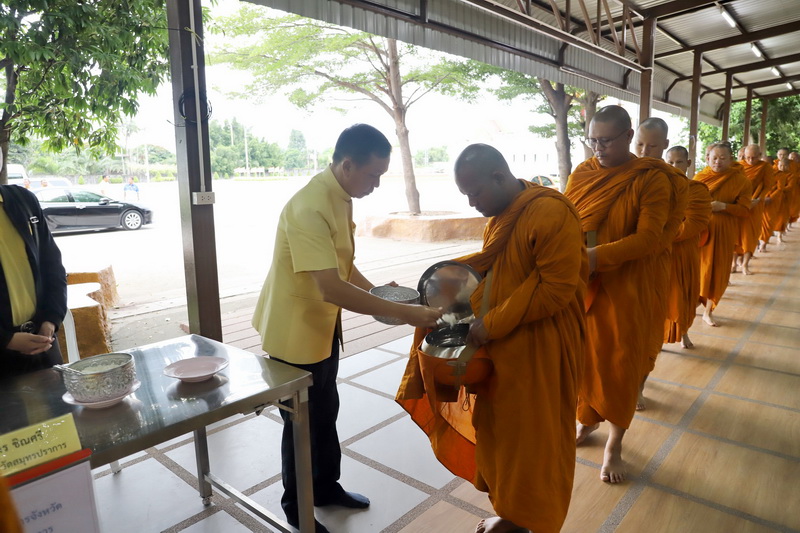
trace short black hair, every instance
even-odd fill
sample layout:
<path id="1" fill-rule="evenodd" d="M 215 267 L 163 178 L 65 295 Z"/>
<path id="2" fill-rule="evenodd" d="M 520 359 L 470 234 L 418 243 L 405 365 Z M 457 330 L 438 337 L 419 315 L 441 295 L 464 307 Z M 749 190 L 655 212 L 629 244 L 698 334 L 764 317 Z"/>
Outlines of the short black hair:
<path id="1" fill-rule="evenodd" d="M 372 155 L 382 158 L 388 158 L 391 153 L 391 144 L 386 137 L 375 127 L 365 124 L 356 124 L 349 127 L 342 132 L 337 140 L 332 159 L 334 164 L 341 162 L 345 157 L 349 157 L 358 165 L 362 165 L 368 162 Z"/>

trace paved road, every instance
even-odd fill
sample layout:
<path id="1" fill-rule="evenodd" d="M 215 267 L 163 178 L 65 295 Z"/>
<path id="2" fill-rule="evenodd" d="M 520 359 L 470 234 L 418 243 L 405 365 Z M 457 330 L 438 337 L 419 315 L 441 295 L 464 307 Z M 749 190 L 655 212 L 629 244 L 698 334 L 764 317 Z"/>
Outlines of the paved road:
<path id="1" fill-rule="evenodd" d="M 177 182 L 141 184 L 141 202 L 154 209 L 154 223 L 132 232 L 119 230 L 74 234 L 63 234 L 56 237 L 68 271 L 97 268 L 112 265 L 116 276 L 121 307 L 129 309 L 165 308 L 185 304 L 185 284 Z M 306 182 L 307 177 L 253 182 L 218 180 L 213 183 L 216 194 L 215 219 L 220 292 L 223 297 L 259 291 L 271 260 L 275 229 L 280 211 L 290 196 Z M 474 214 L 447 176 L 430 176 L 419 180 L 423 211 L 456 211 Z M 368 197 L 354 202 L 354 217 L 356 221 L 365 216 L 407 210 L 401 177 L 384 178 L 381 187 Z M 438 245 L 423 243 L 400 243 L 388 240 L 360 238 L 357 243 L 357 264 L 381 259 L 390 261 Z M 121 191 L 111 191 L 110 196 L 121 197 Z"/>

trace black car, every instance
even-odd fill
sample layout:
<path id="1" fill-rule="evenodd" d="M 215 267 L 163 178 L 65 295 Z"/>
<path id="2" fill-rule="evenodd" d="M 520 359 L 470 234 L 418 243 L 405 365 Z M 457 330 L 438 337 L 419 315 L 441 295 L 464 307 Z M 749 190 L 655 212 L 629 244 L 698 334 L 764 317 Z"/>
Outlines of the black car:
<path id="1" fill-rule="evenodd" d="M 114 200 L 91 191 L 78 188 L 59 188 L 49 187 L 34 191 L 40 202 L 49 229 L 53 232 L 101 229 L 122 227 L 127 230 L 135 230 L 152 222 L 152 211 L 142 205 Z"/>

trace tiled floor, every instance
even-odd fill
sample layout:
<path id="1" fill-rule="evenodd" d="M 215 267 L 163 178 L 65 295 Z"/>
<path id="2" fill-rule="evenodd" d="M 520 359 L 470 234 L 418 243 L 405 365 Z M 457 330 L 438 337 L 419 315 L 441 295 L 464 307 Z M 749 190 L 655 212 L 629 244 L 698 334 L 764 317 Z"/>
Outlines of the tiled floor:
<path id="1" fill-rule="evenodd" d="M 752 261 L 753 276 L 733 275 L 732 284 L 717 312 L 721 328 L 708 327 L 698 318 L 693 329 L 694 350 L 682 350 L 674 344 L 663 351 L 647 388 L 648 410 L 638 413 L 626 438 L 624 455 L 632 480 L 616 487 L 604 484 L 598 479 L 605 428 L 598 431 L 579 449 L 572 505 L 563 532 L 735 532 L 800 531 L 800 252 L 800 230 L 783 250 L 775 246 Z M 317 509 L 317 517 L 335 533 L 414 532 L 470 533 L 480 518 L 492 515 L 488 498 L 438 465 L 424 436 L 392 400 L 404 367 L 409 338 L 401 328 L 387 334 L 403 337 L 342 359 L 340 376 L 342 402 L 340 433 L 344 454 L 343 485 L 371 496 L 372 506 L 365 511 Z M 206 533 L 272 530 L 226 498 L 216 493 L 211 506 L 204 509 L 195 491 L 193 448 L 189 437 L 172 441 L 129 459 L 120 475 L 111 475 L 107 468 L 97 469 L 95 483 L 103 530 L 116 533 L 157 531 Z M 280 480 L 278 446 L 280 419 L 273 408 L 258 416 L 242 417 L 208 430 L 213 470 L 275 513 L 279 513 Z"/>

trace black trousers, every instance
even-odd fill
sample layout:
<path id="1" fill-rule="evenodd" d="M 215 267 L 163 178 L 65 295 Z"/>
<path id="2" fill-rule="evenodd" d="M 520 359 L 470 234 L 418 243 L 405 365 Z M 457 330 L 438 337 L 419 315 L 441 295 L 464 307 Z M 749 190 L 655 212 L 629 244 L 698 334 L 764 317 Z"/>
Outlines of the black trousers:
<path id="1" fill-rule="evenodd" d="M 336 382 L 339 363 L 339 341 L 334 337 L 330 357 L 315 364 L 294 364 L 278 359 L 277 360 L 311 373 L 313 377 L 313 384 L 309 389 L 309 416 L 313 488 L 315 504 L 327 502 L 345 491 L 338 482 L 340 477 L 341 451 L 336 425 L 339 409 L 339 397 Z M 279 410 L 284 422 L 281 447 L 282 459 L 282 476 L 284 491 L 281 501 L 282 507 L 289 521 L 297 521 L 298 509 L 293 430 L 290 414 L 283 410 Z"/>
<path id="2" fill-rule="evenodd" d="M 54 339 L 51 348 L 45 352 L 34 355 L 28 355 L 12 350 L 4 349 L 0 350 L 0 378 L 9 378 L 52 367 L 54 365 L 63 363 L 62 355 L 60 349 L 57 339 Z"/>

